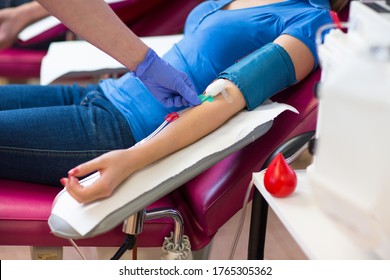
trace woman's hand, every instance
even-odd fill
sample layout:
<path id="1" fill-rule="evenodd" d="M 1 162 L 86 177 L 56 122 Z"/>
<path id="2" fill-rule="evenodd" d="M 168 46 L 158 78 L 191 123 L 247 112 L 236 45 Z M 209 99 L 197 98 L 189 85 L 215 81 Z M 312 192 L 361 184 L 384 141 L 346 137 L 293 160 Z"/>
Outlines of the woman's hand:
<path id="1" fill-rule="evenodd" d="M 69 194 L 79 202 L 82 203 L 87 203 L 99 199 L 109 197 L 114 191 L 128 176 L 134 172 L 136 167 L 132 162 L 136 162 L 135 158 L 132 155 L 132 149 L 126 150 L 117 150 L 109 152 L 90 161 L 79 165 L 68 172 L 69 177 L 61 179 L 61 182 L 65 187 Z M 100 178 L 93 183 L 92 185 L 85 187 L 81 185 L 78 179 L 96 171 L 100 171 Z"/>

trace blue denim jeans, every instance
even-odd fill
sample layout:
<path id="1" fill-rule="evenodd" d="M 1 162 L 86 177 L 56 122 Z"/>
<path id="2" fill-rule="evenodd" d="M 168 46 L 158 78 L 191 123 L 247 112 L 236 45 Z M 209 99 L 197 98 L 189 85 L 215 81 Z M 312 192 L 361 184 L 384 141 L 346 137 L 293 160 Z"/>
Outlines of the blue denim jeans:
<path id="1" fill-rule="evenodd" d="M 60 186 L 59 179 L 67 175 L 67 171 L 71 168 L 111 150 L 127 148 L 135 144 L 130 128 L 125 118 L 105 97 L 98 86 L 92 85 L 81 87 L 76 85 L 70 86 L 55 85 L 49 86 L 27 85 L 0 86 L 0 178 L 13 179 Z"/>

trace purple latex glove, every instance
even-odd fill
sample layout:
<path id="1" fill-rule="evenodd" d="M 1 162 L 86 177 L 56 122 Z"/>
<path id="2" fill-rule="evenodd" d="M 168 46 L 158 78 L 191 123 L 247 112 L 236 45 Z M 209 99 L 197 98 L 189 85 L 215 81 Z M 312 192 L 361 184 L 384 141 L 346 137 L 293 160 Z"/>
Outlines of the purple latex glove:
<path id="1" fill-rule="evenodd" d="M 151 49 L 149 49 L 145 58 L 137 67 L 134 73 L 144 84 L 157 100 L 158 100 L 166 107 L 172 107 L 193 106 L 198 105 L 202 102 L 197 96 L 191 81 L 185 73 L 177 70 L 161 58 Z"/>

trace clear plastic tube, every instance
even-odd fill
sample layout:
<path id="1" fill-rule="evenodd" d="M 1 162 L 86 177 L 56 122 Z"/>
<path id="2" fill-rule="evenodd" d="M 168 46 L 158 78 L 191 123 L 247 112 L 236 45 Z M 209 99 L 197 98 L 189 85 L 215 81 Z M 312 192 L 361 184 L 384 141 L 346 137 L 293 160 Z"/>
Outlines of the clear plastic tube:
<path id="1" fill-rule="evenodd" d="M 138 145 L 150 140 L 150 139 L 154 137 L 167 125 L 175 120 L 180 117 L 179 113 L 175 112 L 171 112 L 173 113 L 168 114 L 165 118 L 164 122 L 154 131 L 148 136 L 136 144 L 137 145 Z"/>

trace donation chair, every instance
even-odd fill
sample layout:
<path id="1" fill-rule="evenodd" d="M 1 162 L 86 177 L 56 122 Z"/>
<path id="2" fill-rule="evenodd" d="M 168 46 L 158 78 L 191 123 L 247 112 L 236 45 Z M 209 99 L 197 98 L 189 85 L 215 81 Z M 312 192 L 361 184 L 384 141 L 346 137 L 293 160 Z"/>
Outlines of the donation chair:
<path id="1" fill-rule="evenodd" d="M 172 0 L 168 1 L 160 0 L 124 0 L 119 2 L 114 1 L 110 5 L 121 20 L 139 36 L 148 36 L 157 35 L 174 34 L 182 31 L 185 19 L 191 9 L 197 5 L 202 0 Z M 25 41 L 19 40 L 14 47 L 0 51 L 0 77 L 12 80 L 26 80 L 32 78 L 39 79 L 42 58 L 46 55 L 47 51 L 46 47 L 51 41 L 65 40 L 66 34 L 70 31 L 62 24 L 57 24 L 52 27 L 32 37 Z"/>

